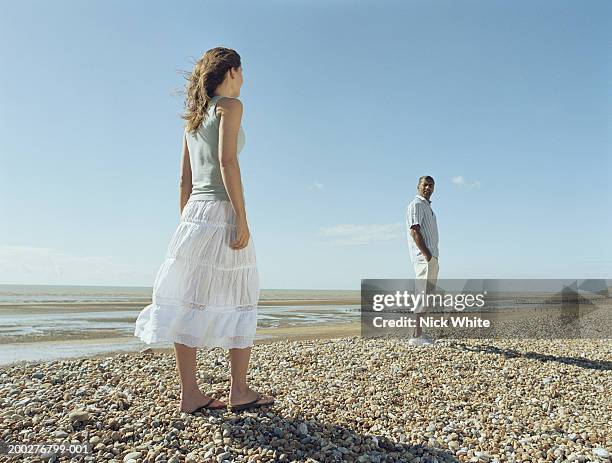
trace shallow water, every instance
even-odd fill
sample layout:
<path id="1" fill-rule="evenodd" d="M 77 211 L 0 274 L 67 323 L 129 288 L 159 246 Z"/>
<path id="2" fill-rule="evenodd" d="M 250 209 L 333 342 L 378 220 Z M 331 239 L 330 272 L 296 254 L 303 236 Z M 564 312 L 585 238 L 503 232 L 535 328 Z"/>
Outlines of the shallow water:
<path id="1" fill-rule="evenodd" d="M 134 324 L 140 310 L 150 303 L 151 288 L 127 288 L 103 287 L 0 285 L 0 365 L 22 360 L 29 361 L 49 360 L 123 350 L 137 350 L 148 346 L 133 336 Z M 295 306 L 289 305 L 267 306 L 263 303 L 258 310 L 258 328 L 276 328 L 334 323 L 349 323 L 359 319 L 359 305 L 309 305 Z M 358 292 L 350 291 L 268 290 L 262 290 L 262 297 L 269 301 L 291 300 L 296 301 L 358 298 Z M 149 347 L 159 347 L 168 345 L 158 344 Z M 257 339 L 265 339 L 261 334 Z"/>
<path id="2" fill-rule="evenodd" d="M 90 334 L 102 331 L 112 331 L 114 337 L 129 336 L 133 334 L 135 321 L 140 310 L 127 310 L 95 311 L 79 312 L 73 309 L 63 311 L 54 308 L 48 313 L 24 313 L 17 310 L 0 310 L 0 344 L 12 343 L 16 341 L 26 342 L 34 339 L 43 340 L 47 338 L 61 339 L 63 334 L 70 333 L 82 333 L 81 339 L 91 338 Z M 258 311 L 258 328 L 272 328 L 286 326 L 297 326 L 305 324 L 317 324 L 351 322 L 359 319 L 359 306 L 344 306 L 331 305 L 327 306 L 259 306 Z"/>

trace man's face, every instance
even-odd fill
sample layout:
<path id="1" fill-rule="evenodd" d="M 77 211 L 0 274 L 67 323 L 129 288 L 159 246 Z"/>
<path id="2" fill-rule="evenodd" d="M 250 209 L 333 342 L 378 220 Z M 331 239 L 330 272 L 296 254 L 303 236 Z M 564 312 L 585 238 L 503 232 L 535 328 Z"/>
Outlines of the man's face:
<path id="1" fill-rule="evenodd" d="M 428 179 L 424 179 L 419 183 L 418 188 L 419 194 L 427 199 L 431 199 L 430 198 L 433 193 L 434 189 L 434 182 Z"/>

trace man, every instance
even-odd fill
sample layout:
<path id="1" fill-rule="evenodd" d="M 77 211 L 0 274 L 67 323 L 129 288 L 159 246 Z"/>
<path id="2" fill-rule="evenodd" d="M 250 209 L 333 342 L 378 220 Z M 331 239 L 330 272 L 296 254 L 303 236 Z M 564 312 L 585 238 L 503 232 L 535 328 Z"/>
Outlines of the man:
<path id="1" fill-rule="evenodd" d="M 414 266 L 416 277 L 415 287 L 418 295 L 422 290 L 424 294 L 434 288 L 437 282 L 438 270 L 438 233 L 436 217 L 431 207 L 431 196 L 434 190 L 434 179 L 430 176 L 421 176 L 417 186 L 418 194 L 408 207 L 406 217 L 411 258 Z M 423 303 L 414 308 L 416 325 L 414 333 L 409 341 L 410 345 L 428 345 L 433 343 L 432 339 L 422 334 L 420 323 L 421 317 L 426 308 Z"/>

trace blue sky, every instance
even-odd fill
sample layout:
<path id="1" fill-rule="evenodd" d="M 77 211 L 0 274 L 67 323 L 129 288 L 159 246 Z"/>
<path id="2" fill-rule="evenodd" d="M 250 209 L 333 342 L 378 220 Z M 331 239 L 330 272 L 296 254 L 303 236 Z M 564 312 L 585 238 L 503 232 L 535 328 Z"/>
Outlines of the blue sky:
<path id="1" fill-rule="evenodd" d="M 182 128 L 181 119 L 183 78 L 177 70 L 191 71 L 192 60 L 214 45 L 235 48 L 242 56 L 245 81 L 242 91 L 246 144 L 241 160 L 250 227 L 255 242 L 263 288 L 359 289 L 360 278 L 408 278 L 413 276 L 405 234 L 404 214 L 420 175 L 429 174 L 437 180 L 433 201 L 440 229 L 440 278 L 591 278 L 612 276 L 610 80 L 612 76 L 607 46 L 612 40 L 612 4 L 602 1 L 482 1 L 320 2 L 79 2 L 5 2 L 0 20 L 0 217 L 0 283 L 114 285 L 151 285 L 178 222 L 178 182 Z"/>

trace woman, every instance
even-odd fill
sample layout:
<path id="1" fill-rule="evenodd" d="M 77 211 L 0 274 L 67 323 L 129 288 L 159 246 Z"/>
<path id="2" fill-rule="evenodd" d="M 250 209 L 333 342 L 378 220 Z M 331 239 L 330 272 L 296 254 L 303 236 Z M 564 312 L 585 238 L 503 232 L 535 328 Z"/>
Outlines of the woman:
<path id="1" fill-rule="evenodd" d="M 246 376 L 256 329 L 259 280 L 254 249 L 248 226 L 238 156 L 244 145 L 244 133 L 241 126 L 243 106 L 239 99 L 243 78 L 240 56 L 233 49 L 215 48 L 207 51 L 197 63 L 188 79 L 185 114 L 186 126 L 184 135 L 180 185 L 180 202 L 181 220 L 169 244 L 165 260 L 158 272 L 154 283 L 152 303 L 142 310 L 136 322 L 135 335 L 147 343 L 173 341 L 181 385 L 180 411 L 195 413 L 202 410 L 225 408 L 226 404 L 202 393 L 196 385 L 196 347 L 228 347 L 231 366 L 230 409 L 238 410 L 273 404 L 273 397 L 261 395 L 247 386 Z"/>

